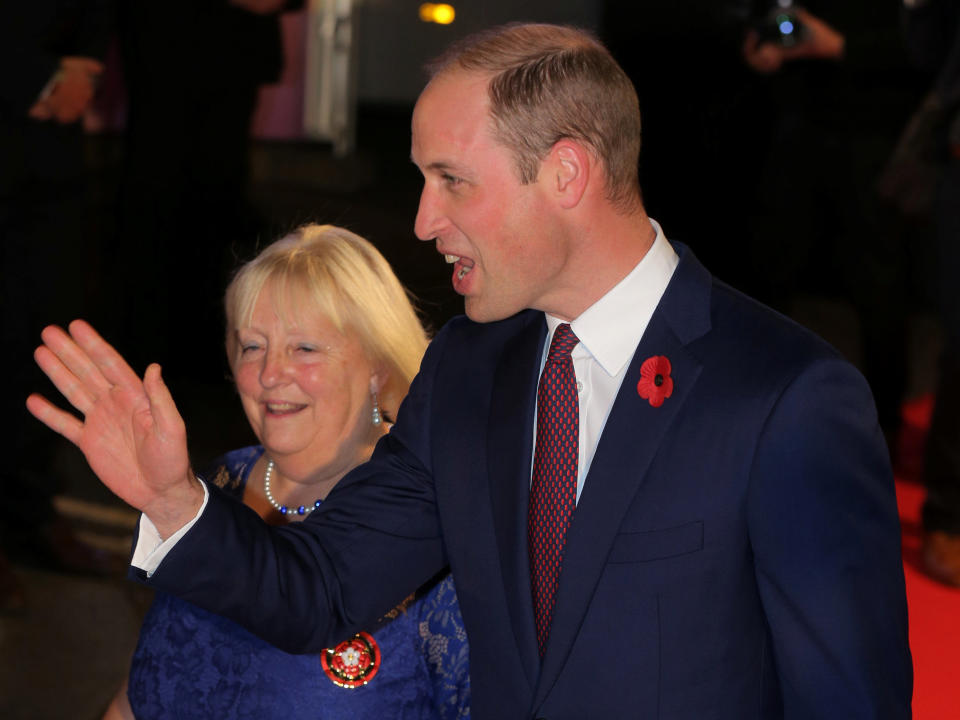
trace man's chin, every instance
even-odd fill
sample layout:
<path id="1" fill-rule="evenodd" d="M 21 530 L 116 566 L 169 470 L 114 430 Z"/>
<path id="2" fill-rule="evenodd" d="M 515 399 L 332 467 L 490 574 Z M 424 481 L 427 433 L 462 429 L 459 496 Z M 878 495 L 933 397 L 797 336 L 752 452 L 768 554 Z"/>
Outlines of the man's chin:
<path id="1" fill-rule="evenodd" d="M 484 303 L 480 297 L 475 296 L 464 298 L 464 306 L 467 317 L 473 321 L 479 323 L 487 323 L 494 322 L 508 318 L 517 313 L 521 308 L 513 308 L 501 306 L 493 306 L 489 303 Z"/>

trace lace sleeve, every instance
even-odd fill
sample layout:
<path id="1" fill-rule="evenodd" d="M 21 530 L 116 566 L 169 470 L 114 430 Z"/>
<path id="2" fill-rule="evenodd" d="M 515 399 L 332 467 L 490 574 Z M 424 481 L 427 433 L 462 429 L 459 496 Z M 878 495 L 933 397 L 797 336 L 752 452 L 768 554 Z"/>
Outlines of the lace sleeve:
<path id="1" fill-rule="evenodd" d="M 437 717 L 446 720 L 470 718 L 469 648 L 457 600 L 452 577 L 448 575 L 423 598 L 423 610 L 419 626 L 421 649 L 426 659 L 433 686 Z"/>

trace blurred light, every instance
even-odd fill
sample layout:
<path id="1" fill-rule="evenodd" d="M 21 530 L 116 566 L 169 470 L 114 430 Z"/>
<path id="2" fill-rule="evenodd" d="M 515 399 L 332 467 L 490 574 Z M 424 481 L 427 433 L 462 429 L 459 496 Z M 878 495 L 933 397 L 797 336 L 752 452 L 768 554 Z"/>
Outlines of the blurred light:
<path id="1" fill-rule="evenodd" d="M 789 20 L 787 19 L 780 22 L 779 26 L 780 32 L 784 35 L 790 35 L 794 30 L 794 24 Z"/>
<path id="2" fill-rule="evenodd" d="M 445 25 L 453 22 L 455 18 L 455 11 L 452 5 L 446 4 L 425 3 L 420 5 L 419 10 L 419 17 L 424 22 L 432 22 Z"/>

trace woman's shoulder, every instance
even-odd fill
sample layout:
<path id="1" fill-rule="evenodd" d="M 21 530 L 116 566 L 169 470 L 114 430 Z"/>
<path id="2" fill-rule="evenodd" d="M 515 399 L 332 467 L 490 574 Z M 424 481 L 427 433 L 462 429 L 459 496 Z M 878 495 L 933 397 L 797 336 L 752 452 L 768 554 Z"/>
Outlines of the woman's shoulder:
<path id="1" fill-rule="evenodd" d="M 204 480 L 228 493 L 241 496 L 252 468 L 262 455 L 264 451 L 263 446 L 255 445 L 229 451 L 214 460 L 203 470 L 199 474 Z"/>

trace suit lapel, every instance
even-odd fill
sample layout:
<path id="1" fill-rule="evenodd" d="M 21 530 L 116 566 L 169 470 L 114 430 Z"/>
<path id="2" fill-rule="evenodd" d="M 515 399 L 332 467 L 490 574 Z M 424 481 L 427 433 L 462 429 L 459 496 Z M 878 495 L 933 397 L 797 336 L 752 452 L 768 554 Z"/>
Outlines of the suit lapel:
<path id="1" fill-rule="evenodd" d="M 531 312 L 529 321 L 505 347 L 495 374 L 488 429 L 488 461 L 492 510 L 507 603 L 519 652 L 532 689 L 540 672 L 532 604 L 527 551 L 527 514 L 530 465 L 533 449 L 532 433 L 539 365 L 547 327 L 541 312 Z"/>
<path id="2" fill-rule="evenodd" d="M 674 419 L 683 407 L 700 373 L 701 363 L 685 345 L 709 329 L 709 274 L 680 246 L 682 260 L 632 359 L 602 434 L 566 539 L 563 564 L 549 640 L 533 707 L 541 703 L 555 683 L 572 648 L 623 517 L 646 477 L 647 471 Z M 670 361 L 674 387 L 672 395 L 656 408 L 637 394 L 641 366 L 646 358 L 664 354 Z"/>

